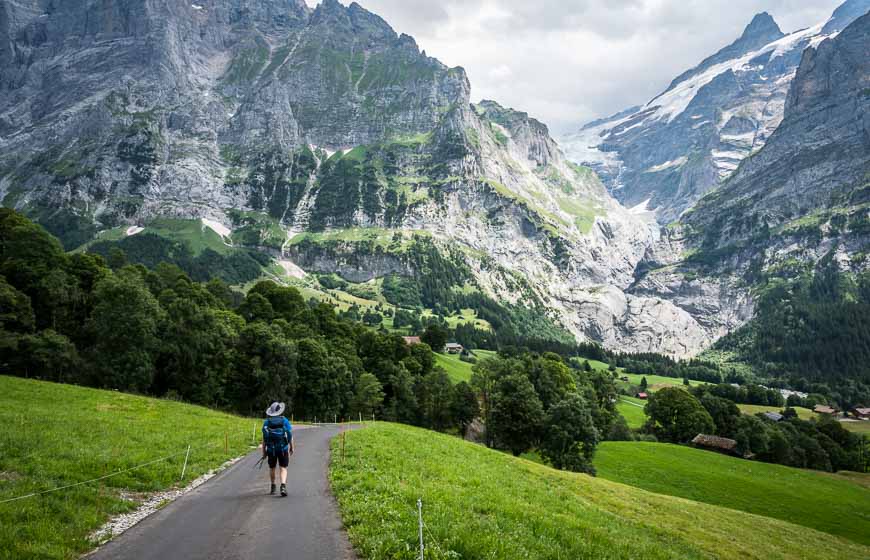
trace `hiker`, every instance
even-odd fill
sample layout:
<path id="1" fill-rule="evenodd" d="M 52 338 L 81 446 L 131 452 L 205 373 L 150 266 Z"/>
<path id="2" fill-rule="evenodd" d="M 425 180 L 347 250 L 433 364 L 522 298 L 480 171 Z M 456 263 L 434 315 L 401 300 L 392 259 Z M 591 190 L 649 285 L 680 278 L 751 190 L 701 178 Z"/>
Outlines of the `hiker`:
<path id="1" fill-rule="evenodd" d="M 271 489 L 269 493 L 273 496 L 276 492 L 275 467 L 280 464 L 280 493 L 282 497 L 287 497 L 286 489 L 287 469 L 289 462 L 289 457 L 294 451 L 292 432 L 292 426 L 287 418 L 282 415 L 285 409 L 285 404 L 281 402 L 273 402 L 266 411 L 267 417 L 263 424 L 263 458 L 267 457 L 270 470 Z"/>

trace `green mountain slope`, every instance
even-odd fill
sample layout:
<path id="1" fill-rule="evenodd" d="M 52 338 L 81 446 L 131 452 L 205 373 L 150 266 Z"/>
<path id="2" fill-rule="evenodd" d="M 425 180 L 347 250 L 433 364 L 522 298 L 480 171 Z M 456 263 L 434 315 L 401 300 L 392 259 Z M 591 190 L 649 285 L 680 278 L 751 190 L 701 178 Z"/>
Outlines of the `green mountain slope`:
<path id="1" fill-rule="evenodd" d="M 657 493 L 671 495 L 775 518 L 847 538 L 870 546 L 870 496 L 870 490 L 839 476 L 765 463 L 753 462 L 687 447 L 658 443 L 634 442 L 604 442 L 599 446 L 594 463 L 601 478 L 630 485 Z"/>
<path id="2" fill-rule="evenodd" d="M 757 558 L 762 559 L 867 557 L 870 549 L 848 540 L 774 519 L 653 493 L 598 478 L 562 472 L 446 436 L 404 426 L 379 424 L 347 434 L 344 456 L 336 454 L 331 467 L 331 478 L 349 534 L 362 558 L 415 558 L 417 542 L 416 500 L 422 497 L 428 558 Z"/>

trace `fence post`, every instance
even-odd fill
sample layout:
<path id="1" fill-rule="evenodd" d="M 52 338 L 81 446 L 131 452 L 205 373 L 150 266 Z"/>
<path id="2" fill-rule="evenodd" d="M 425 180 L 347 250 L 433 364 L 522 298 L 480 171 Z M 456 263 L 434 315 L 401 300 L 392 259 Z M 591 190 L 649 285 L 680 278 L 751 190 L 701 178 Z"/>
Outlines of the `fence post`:
<path id="1" fill-rule="evenodd" d="M 183 481 L 186 470 L 186 465 L 187 465 L 191 447 L 189 444 L 188 447 L 186 454 L 182 472 L 181 475 L 181 479 L 179 480 Z"/>
<path id="2" fill-rule="evenodd" d="M 422 505 L 422 499 L 418 497 L 417 503 L 418 509 L 418 513 L 419 553 L 420 551 L 419 559 L 424 560 L 424 551 L 423 528 Z"/>

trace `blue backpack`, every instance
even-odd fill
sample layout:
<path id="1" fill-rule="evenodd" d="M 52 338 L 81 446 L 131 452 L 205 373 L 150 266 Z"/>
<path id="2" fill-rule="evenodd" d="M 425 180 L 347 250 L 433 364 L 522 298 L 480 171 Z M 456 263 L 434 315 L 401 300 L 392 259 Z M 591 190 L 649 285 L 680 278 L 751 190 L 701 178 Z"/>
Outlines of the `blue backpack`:
<path id="1" fill-rule="evenodd" d="M 286 451 L 289 446 L 290 435 L 284 426 L 285 419 L 281 416 L 276 417 L 269 417 L 264 428 L 265 436 L 265 440 L 267 453 L 275 455 Z"/>

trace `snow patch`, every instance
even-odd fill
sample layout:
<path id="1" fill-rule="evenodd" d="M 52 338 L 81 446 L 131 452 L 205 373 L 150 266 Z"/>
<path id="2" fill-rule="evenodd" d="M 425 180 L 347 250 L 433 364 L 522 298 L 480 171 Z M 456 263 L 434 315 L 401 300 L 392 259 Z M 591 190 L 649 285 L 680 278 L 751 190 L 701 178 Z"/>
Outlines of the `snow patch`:
<path id="1" fill-rule="evenodd" d="M 685 155 L 674 160 L 670 160 L 658 165 L 653 166 L 646 170 L 645 173 L 654 173 L 666 170 L 671 168 L 683 166 L 688 160 L 688 159 Z"/>
<path id="2" fill-rule="evenodd" d="M 233 231 L 220 223 L 214 220 L 203 218 L 201 220 L 204 227 L 207 227 L 215 232 L 222 237 L 229 238 L 232 232 Z"/>
<path id="3" fill-rule="evenodd" d="M 712 156 L 717 159 L 721 159 L 742 160 L 745 156 L 745 154 L 740 152 L 734 151 L 722 151 L 713 149 L 711 152 Z"/>
<path id="4" fill-rule="evenodd" d="M 752 66 L 751 61 L 764 54 L 770 53 L 771 60 L 785 54 L 798 47 L 804 41 L 808 41 L 810 45 L 827 37 L 818 35 L 825 24 L 819 24 L 810 28 L 793 33 L 760 48 L 741 57 L 716 64 L 676 85 L 670 90 L 651 100 L 642 110 L 656 109 L 647 120 L 658 120 L 665 119 L 670 122 L 685 111 L 700 89 L 725 72 L 760 71 L 764 66 Z"/>
<path id="5" fill-rule="evenodd" d="M 144 229 L 143 227 L 135 226 L 131 226 L 127 228 L 125 232 L 126 236 L 130 236 L 135 235 L 143 231 Z"/>
<path id="6" fill-rule="evenodd" d="M 204 10 L 204 7 L 200 5 L 195 4 L 191 4 L 191 6 L 194 10 L 198 10 L 199 11 Z"/>
<path id="7" fill-rule="evenodd" d="M 636 206 L 630 208 L 629 211 L 632 214 L 641 214 L 653 211 L 648 208 L 648 204 L 649 204 L 652 198 L 648 198 Z"/>

